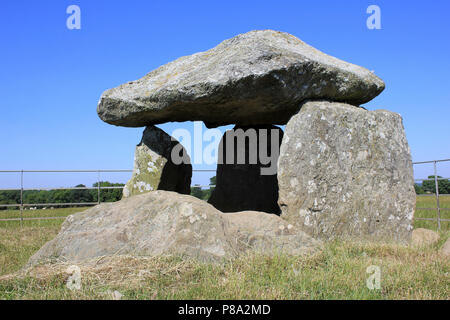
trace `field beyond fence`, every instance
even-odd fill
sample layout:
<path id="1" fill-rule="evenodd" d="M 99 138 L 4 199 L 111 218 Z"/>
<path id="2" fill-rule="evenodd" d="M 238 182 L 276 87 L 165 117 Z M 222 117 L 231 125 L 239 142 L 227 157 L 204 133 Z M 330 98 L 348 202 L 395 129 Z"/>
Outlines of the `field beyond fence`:
<path id="1" fill-rule="evenodd" d="M 3 203 L 0 196 L 0 209 L 10 208 L 20 208 L 19 212 L 13 210 L 7 214 L 0 215 L 0 223 L 18 219 L 22 224 L 24 220 L 53 219 L 60 219 L 65 216 L 59 216 L 50 214 L 38 215 L 29 213 L 23 214 L 27 209 L 48 208 L 69 206 L 85 206 L 98 204 L 102 202 L 115 201 L 121 199 L 121 194 L 124 184 L 101 181 L 101 174 L 106 173 L 131 173 L 133 170 L 32 170 L 28 171 L 24 170 L 0 170 L 0 173 L 11 173 L 20 175 L 20 189 L 0 189 L 0 191 L 16 192 L 16 199 L 11 203 L 7 201 Z M 441 160 L 436 160 L 417 162 L 413 162 L 414 166 L 432 164 L 434 174 L 425 179 L 415 179 L 415 189 L 418 194 L 417 209 L 415 215 L 416 221 L 422 220 L 427 221 L 419 225 L 428 226 L 435 225 L 434 229 L 441 230 L 443 224 L 445 225 L 444 230 L 448 228 L 450 210 L 447 197 L 450 192 L 450 178 L 444 178 L 438 175 L 438 163 L 450 163 L 450 159 L 445 159 Z M 24 174 L 32 174 L 34 173 L 97 173 L 97 181 L 92 187 L 88 187 L 81 185 L 74 187 L 50 188 L 38 188 L 24 189 Z M 47 201 L 39 203 L 24 202 L 24 192 L 39 191 L 37 190 L 54 192 L 69 191 L 72 197 L 64 197 L 64 194 L 54 195 L 49 198 L 58 200 L 67 199 L 64 201 Z M 203 200 L 207 200 L 215 183 L 215 177 L 212 177 L 208 186 L 204 186 L 197 185 L 191 186 L 191 195 L 195 196 Z M 215 170 L 199 170 L 194 169 L 192 173 L 205 172 L 215 172 Z M 209 188 L 209 190 L 202 190 L 203 187 Z M 39 200 L 39 196 L 31 199 Z M 441 194 L 446 192 L 446 196 Z"/>
<path id="2" fill-rule="evenodd" d="M 87 209 L 89 207 L 70 207 L 64 208 L 27 210 L 23 211 L 23 226 L 36 226 L 49 224 L 53 225 L 61 223 L 68 215 Z M 414 228 L 426 228 L 428 229 L 437 230 L 436 211 L 430 210 L 425 210 L 420 208 L 432 208 L 437 206 L 436 199 L 433 195 L 417 195 Z M 9 221 L 0 221 L 0 227 L 13 226 L 20 225 L 20 210 L 0 210 L 0 219 L 16 219 Z M 450 209 L 450 195 L 440 195 L 440 207 L 443 209 Z M 441 221 L 441 229 L 444 231 L 450 231 L 450 221 Z M 441 218 L 446 220 L 450 218 L 450 210 L 441 210 Z M 47 218 L 41 220 L 60 220 L 53 222 L 36 221 L 41 219 L 39 218 Z M 416 218 L 420 218 L 433 219 L 431 220 L 422 220 Z"/>

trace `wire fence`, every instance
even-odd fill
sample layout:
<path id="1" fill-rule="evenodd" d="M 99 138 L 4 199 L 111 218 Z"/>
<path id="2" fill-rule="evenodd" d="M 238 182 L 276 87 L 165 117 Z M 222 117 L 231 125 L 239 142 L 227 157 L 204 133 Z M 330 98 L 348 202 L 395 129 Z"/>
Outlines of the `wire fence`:
<path id="1" fill-rule="evenodd" d="M 441 211 L 446 211 L 450 210 L 450 208 L 442 208 L 440 205 L 439 181 L 440 180 L 449 180 L 450 178 L 439 177 L 438 174 L 437 164 L 444 162 L 450 162 L 450 159 L 444 159 L 442 160 L 436 160 L 417 162 L 413 162 L 413 165 L 429 164 L 433 164 L 434 177 L 435 189 L 435 194 L 430 194 L 416 195 L 420 197 L 423 196 L 434 196 L 436 200 L 436 207 L 431 208 L 429 207 L 422 208 L 422 207 L 416 209 L 424 210 L 429 211 L 436 211 L 436 218 L 431 218 L 415 217 L 415 220 L 423 220 L 436 221 L 438 230 L 442 229 L 441 228 L 441 222 L 445 221 L 449 223 L 450 219 L 445 219 L 441 218 Z M 431 179 L 415 179 L 415 182 L 429 181 Z"/>
<path id="2" fill-rule="evenodd" d="M 102 190 L 113 189 L 123 189 L 125 186 L 101 186 L 101 173 L 132 173 L 133 170 L 126 169 L 124 170 L 0 170 L 0 174 L 5 173 L 15 173 L 20 174 L 20 188 L 16 188 L 0 189 L 0 191 L 20 191 L 20 203 L 4 204 L 0 204 L 0 208 L 19 208 L 20 212 L 20 217 L 0 219 L 0 222 L 9 221 L 19 221 L 22 223 L 26 220 L 36 220 L 59 219 L 65 218 L 65 216 L 57 217 L 24 217 L 24 211 L 27 208 L 62 206 L 70 207 L 75 206 L 90 206 L 102 203 L 101 198 L 101 194 Z M 47 188 L 24 188 L 24 175 L 31 173 L 97 173 L 97 187 L 69 187 Z M 24 191 L 49 191 L 52 190 L 97 190 L 97 202 L 66 202 L 44 203 L 24 203 Z M 216 172 L 216 170 L 211 170 L 197 169 L 192 172 Z M 210 187 L 208 186 L 196 185 L 192 187 Z"/>
<path id="3" fill-rule="evenodd" d="M 20 216 L 12 218 L 0 219 L 0 222 L 5 221 L 20 221 L 21 223 L 25 220 L 56 219 L 66 218 L 65 216 L 59 217 L 24 217 L 23 211 L 27 208 L 47 207 L 58 206 L 90 206 L 102 203 L 101 198 L 101 191 L 107 189 L 123 189 L 123 186 L 101 186 L 100 177 L 102 173 L 131 173 L 133 170 L 0 170 L 0 173 L 15 173 L 20 174 L 20 188 L 12 189 L 0 189 L 0 191 L 20 191 L 20 203 L 12 204 L 0 204 L 0 208 L 5 208 L 15 207 L 20 209 Z M 24 188 L 24 174 L 31 173 L 97 173 L 97 187 L 71 187 L 49 188 Z M 36 191 L 47 190 L 97 190 L 97 202 L 82 202 L 34 203 L 24 203 L 24 191 L 30 191 L 32 190 Z M 418 162 L 413 162 L 413 165 L 429 164 L 433 164 L 434 172 L 435 194 L 430 194 L 416 195 L 419 196 L 434 196 L 436 199 L 436 207 L 417 208 L 417 209 L 429 211 L 436 211 L 436 218 L 431 218 L 415 217 L 415 220 L 423 220 L 436 221 L 439 230 L 441 227 L 441 222 L 445 221 L 449 222 L 450 220 L 441 218 L 441 212 L 445 210 L 450 210 L 450 208 L 442 208 L 440 205 L 439 180 L 449 180 L 450 178 L 443 178 L 438 176 L 437 164 L 441 162 L 450 162 L 450 159 L 444 159 L 442 160 L 434 160 Z M 215 172 L 215 170 L 206 170 L 194 169 L 193 172 Z M 422 182 L 431 179 L 415 179 L 415 182 Z M 211 186 L 195 185 L 191 187 L 198 187 L 202 188 Z"/>

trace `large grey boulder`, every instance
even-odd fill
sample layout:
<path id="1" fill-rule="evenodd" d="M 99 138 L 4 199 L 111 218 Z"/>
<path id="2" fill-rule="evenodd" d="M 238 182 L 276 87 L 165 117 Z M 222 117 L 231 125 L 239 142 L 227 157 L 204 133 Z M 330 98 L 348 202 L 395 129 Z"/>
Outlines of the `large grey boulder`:
<path id="1" fill-rule="evenodd" d="M 52 240 L 44 245 L 30 260 L 30 264 L 51 258 L 76 262 L 95 257 L 119 254 L 143 255 L 174 254 L 182 254 L 202 259 L 223 257 L 231 249 L 226 237 L 224 225 L 219 212 L 206 203 L 190 196 L 166 191 L 156 191 L 132 197 L 113 203 L 103 203 L 87 210 L 70 216 L 66 219 L 59 234 Z"/>
<path id="2" fill-rule="evenodd" d="M 126 255 L 142 256 L 175 255 L 197 259 L 203 261 L 220 261 L 254 249 L 269 254 L 276 252 L 285 252 L 291 254 L 309 253 L 319 249 L 320 243 L 277 216 L 256 212 L 243 212 L 231 217 L 222 213 L 207 203 L 194 197 L 167 191 L 154 191 L 132 197 L 113 203 L 104 203 L 70 216 L 65 221 L 58 235 L 46 244 L 30 258 L 28 265 L 54 261 L 66 261 L 75 263 L 101 256 Z"/>
<path id="3" fill-rule="evenodd" d="M 192 169 L 189 156 L 181 144 L 162 130 L 154 126 L 149 126 L 144 130 L 141 142 L 136 147 L 134 159 L 134 167 L 131 179 L 126 184 L 123 191 L 123 197 L 127 197 L 138 194 L 155 190 L 162 190 L 173 191 L 184 194 L 189 194 L 192 173 Z M 184 160 L 180 162 L 172 160 L 172 151 L 179 151 L 177 155 Z"/>
<path id="4" fill-rule="evenodd" d="M 346 102 L 357 105 L 370 101 L 384 89 L 384 82 L 367 69 L 338 59 L 323 53 L 287 33 L 270 30 L 247 32 L 224 41 L 214 48 L 207 51 L 183 57 L 160 67 L 138 80 L 129 82 L 104 92 L 100 99 L 97 110 L 98 114 L 103 121 L 119 126 L 136 127 L 173 121 L 204 121 L 209 127 L 230 124 L 250 125 L 269 124 L 284 124 L 298 111 L 299 103 L 307 99 L 320 99 Z"/>
<path id="5" fill-rule="evenodd" d="M 219 153 L 215 187 L 208 201 L 215 207 L 223 212 L 232 212 L 249 210 L 280 214 L 278 203 L 277 163 L 279 150 L 283 135 L 283 131 L 278 127 L 270 125 L 262 125 L 260 126 L 246 127 L 236 126 L 231 130 L 225 132 L 219 144 Z"/>
<path id="6" fill-rule="evenodd" d="M 309 234 L 322 239 L 348 238 L 410 242 L 415 204 L 415 196 L 412 164 L 409 147 L 405 135 L 401 116 L 395 113 L 383 110 L 369 111 L 345 104 L 322 101 L 306 102 L 287 125 L 280 151 L 278 166 L 279 202 L 282 212 L 281 217 L 296 225 Z"/>

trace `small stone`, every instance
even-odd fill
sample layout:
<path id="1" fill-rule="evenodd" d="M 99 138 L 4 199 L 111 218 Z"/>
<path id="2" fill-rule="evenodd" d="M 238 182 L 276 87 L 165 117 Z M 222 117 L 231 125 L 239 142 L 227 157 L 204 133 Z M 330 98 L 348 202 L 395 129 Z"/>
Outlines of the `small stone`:
<path id="1" fill-rule="evenodd" d="M 432 245 L 438 242 L 440 238 L 439 234 L 435 231 L 423 228 L 417 228 L 412 231 L 412 235 L 411 244 L 414 246 L 419 246 L 417 247 Z"/>
<path id="2" fill-rule="evenodd" d="M 115 290 L 112 294 L 113 301 L 114 300 L 121 300 L 121 299 L 123 296 L 119 291 Z"/>
<path id="3" fill-rule="evenodd" d="M 441 253 L 445 256 L 450 257 L 450 238 L 448 238 L 444 244 L 441 249 Z"/>

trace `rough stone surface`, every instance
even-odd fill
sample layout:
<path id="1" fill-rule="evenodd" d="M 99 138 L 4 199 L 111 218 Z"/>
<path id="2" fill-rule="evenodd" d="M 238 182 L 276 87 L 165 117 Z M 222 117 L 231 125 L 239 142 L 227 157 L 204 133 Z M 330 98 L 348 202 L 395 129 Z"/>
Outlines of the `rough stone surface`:
<path id="1" fill-rule="evenodd" d="M 232 234 L 235 242 L 238 246 L 240 251 L 245 251 L 246 248 L 250 248 L 254 251 L 269 253 L 274 253 L 284 251 L 296 255 L 313 252 L 320 246 L 320 242 L 311 238 L 305 233 L 300 231 L 299 228 L 282 219 L 276 215 L 253 211 L 244 211 L 225 214 L 223 216 L 224 220 L 228 221 L 230 226 L 230 234 Z"/>
<path id="2" fill-rule="evenodd" d="M 450 238 L 448 238 L 442 247 L 440 251 L 441 251 L 441 253 L 445 256 L 450 257 Z"/>
<path id="3" fill-rule="evenodd" d="M 412 233 L 411 244 L 415 246 L 425 246 L 434 244 L 439 241 L 440 237 L 438 233 L 432 230 L 427 229 L 423 228 L 417 228 L 412 231 Z"/>
<path id="4" fill-rule="evenodd" d="M 266 126 L 246 127 L 235 126 L 232 130 L 228 130 L 223 136 L 219 145 L 219 150 L 224 150 L 219 155 L 216 178 L 216 186 L 211 195 L 208 202 L 218 209 L 223 212 L 232 212 L 250 210 L 261 211 L 269 213 L 280 214 L 280 210 L 278 206 L 278 186 L 276 174 L 279 149 L 283 136 L 283 132 L 279 127 L 267 125 Z M 275 154 L 271 164 L 266 161 L 272 157 L 272 152 Z M 272 149 L 272 138 L 275 142 L 273 151 Z M 241 154 L 244 161 L 238 161 Z M 260 144 L 265 146 L 265 150 L 260 148 Z M 262 152 L 263 158 L 259 157 Z"/>
<path id="5" fill-rule="evenodd" d="M 154 126 L 149 126 L 144 130 L 142 139 L 139 145 L 136 146 L 134 161 L 134 167 L 131 179 L 127 183 L 123 191 L 123 197 L 127 197 L 138 194 L 155 190 L 162 190 L 173 191 L 184 194 L 189 194 L 192 172 L 192 168 L 189 157 L 186 151 L 179 142 L 172 138 L 162 130 Z M 171 152 L 175 146 L 179 147 L 182 151 L 184 157 L 186 157 L 184 162 L 180 164 L 176 164 L 172 161 Z"/>
<path id="6" fill-rule="evenodd" d="M 253 125 L 264 124 L 285 124 L 298 110 L 299 103 L 307 99 L 316 100 L 320 99 L 345 102 L 358 105 L 369 101 L 384 90 L 384 82 L 367 69 L 338 59 L 325 54 L 287 33 L 268 30 L 245 33 L 224 41 L 213 49 L 181 58 L 160 67 L 138 80 L 129 82 L 104 92 L 100 99 L 97 110 L 101 119 L 108 123 L 121 126 L 136 127 L 172 121 L 187 121 L 202 120 L 210 127 L 228 124 Z"/>
<path id="7" fill-rule="evenodd" d="M 70 216 L 66 219 L 59 234 L 52 240 L 47 243 L 35 254 L 30 259 L 28 265 L 34 265 L 41 262 L 60 261 L 78 262 L 96 257 L 118 255 L 152 256 L 159 255 L 179 255 L 206 261 L 219 261 L 253 249 L 271 253 L 275 250 L 293 254 L 312 252 L 319 247 L 320 243 L 276 216 L 255 212 L 247 212 L 230 217 L 222 213 L 207 203 L 194 197 L 167 191 L 155 191 L 132 197 L 113 203 L 103 203 L 87 210 Z"/>
<path id="8" fill-rule="evenodd" d="M 345 104 L 322 101 L 305 103 L 299 112 L 287 124 L 280 152 L 278 166 L 279 204 L 282 211 L 281 217 L 299 226 L 309 234 L 320 239 L 347 238 L 394 241 L 407 243 L 411 240 L 412 223 L 415 207 L 415 196 L 412 163 L 408 144 L 404 132 L 401 116 L 395 113 L 383 110 L 369 111 Z"/>

